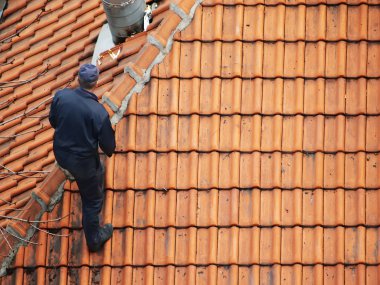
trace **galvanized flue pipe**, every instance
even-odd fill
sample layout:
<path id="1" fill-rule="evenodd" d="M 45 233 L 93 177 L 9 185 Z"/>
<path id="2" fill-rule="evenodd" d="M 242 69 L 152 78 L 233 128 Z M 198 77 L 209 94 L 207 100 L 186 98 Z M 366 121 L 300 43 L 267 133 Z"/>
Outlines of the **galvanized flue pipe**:
<path id="1" fill-rule="evenodd" d="M 144 27 L 144 22 L 145 0 L 102 0 L 104 8 L 112 35 L 113 43 L 118 44 L 124 42 L 125 38 L 137 33 L 143 31 Z"/>

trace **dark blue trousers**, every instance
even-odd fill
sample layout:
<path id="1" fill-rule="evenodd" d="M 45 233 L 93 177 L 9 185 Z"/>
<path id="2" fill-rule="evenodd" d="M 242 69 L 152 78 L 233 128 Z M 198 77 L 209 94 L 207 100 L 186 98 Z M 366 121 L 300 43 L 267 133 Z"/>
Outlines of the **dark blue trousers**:
<path id="1" fill-rule="evenodd" d="M 86 158 L 60 151 L 54 151 L 57 162 L 63 168 L 69 171 L 74 177 L 77 183 L 81 197 L 82 203 L 82 223 L 87 243 L 89 247 L 96 246 L 99 242 L 99 231 L 100 227 L 99 222 L 99 215 L 103 205 L 104 197 L 104 168 L 97 154 L 92 157 L 86 157 Z"/>

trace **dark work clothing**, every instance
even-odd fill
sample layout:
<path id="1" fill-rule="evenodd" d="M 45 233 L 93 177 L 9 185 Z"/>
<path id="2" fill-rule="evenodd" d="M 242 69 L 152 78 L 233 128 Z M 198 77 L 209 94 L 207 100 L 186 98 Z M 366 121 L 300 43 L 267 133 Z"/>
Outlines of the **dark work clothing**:
<path id="1" fill-rule="evenodd" d="M 97 245 L 99 239 L 99 215 L 103 206 L 104 194 L 104 169 L 102 164 L 99 160 L 99 157 L 91 157 L 85 158 L 60 151 L 55 151 L 55 156 L 58 163 L 61 167 L 69 171 L 75 179 L 78 185 L 79 190 L 82 202 L 82 223 L 87 243 L 90 248 Z"/>
<path id="2" fill-rule="evenodd" d="M 114 132 L 111 126 L 108 114 L 104 107 L 99 103 L 96 95 L 82 88 L 78 88 L 74 90 L 66 88 L 58 91 L 54 97 L 51 107 L 49 118 L 50 123 L 55 130 L 54 139 L 54 150 L 59 150 L 75 154 L 79 156 L 86 157 L 91 156 L 98 153 L 98 144 L 107 156 L 111 156 L 115 148 Z"/>
<path id="3" fill-rule="evenodd" d="M 82 222 L 88 246 L 90 247 L 95 246 L 99 241 L 99 215 L 103 204 L 104 196 L 104 169 L 100 161 L 98 151 L 98 145 L 110 157 L 114 151 L 115 147 L 114 131 L 111 126 L 108 114 L 105 109 L 98 101 L 96 95 L 82 88 L 74 89 L 65 89 L 58 91 L 54 97 L 51 108 L 49 118 L 52 127 L 55 128 L 53 149 L 57 161 L 60 166 L 70 172 L 74 177 L 78 185 L 82 203 Z"/>

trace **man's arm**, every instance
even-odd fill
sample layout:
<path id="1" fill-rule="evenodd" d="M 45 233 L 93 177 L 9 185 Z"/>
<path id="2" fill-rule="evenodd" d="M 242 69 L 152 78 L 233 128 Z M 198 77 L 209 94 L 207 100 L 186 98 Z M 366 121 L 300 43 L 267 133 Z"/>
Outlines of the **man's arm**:
<path id="1" fill-rule="evenodd" d="M 106 118 L 103 123 L 99 136 L 99 146 L 108 157 L 112 156 L 116 146 L 115 143 L 115 136 L 114 131 L 108 118 Z"/>
<path id="2" fill-rule="evenodd" d="M 50 109 L 49 116 L 49 121 L 51 125 L 55 130 L 56 126 L 56 106 L 58 99 L 58 94 L 56 94 L 53 99 Z"/>

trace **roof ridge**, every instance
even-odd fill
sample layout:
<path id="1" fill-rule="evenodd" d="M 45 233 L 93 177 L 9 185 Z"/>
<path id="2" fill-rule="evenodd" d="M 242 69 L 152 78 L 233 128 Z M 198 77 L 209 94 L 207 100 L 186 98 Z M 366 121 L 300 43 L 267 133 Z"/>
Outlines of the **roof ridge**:
<path id="1" fill-rule="evenodd" d="M 184 30 L 191 22 L 197 8 L 204 0 L 177 0 L 170 3 L 170 9 L 169 13 L 154 31 L 147 36 L 147 41 L 141 49 L 137 56 L 136 60 L 128 63 L 125 69 L 126 79 L 121 82 L 103 95 L 102 102 L 111 116 L 111 124 L 116 125 L 121 119 L 128 106 L 129 100 L 134 93 L 141 93 L 146 83 L 150 81 L 152 69 L 158 64 L 161 63 L 171 50 L 175 34 L 180 31 Z"/>

